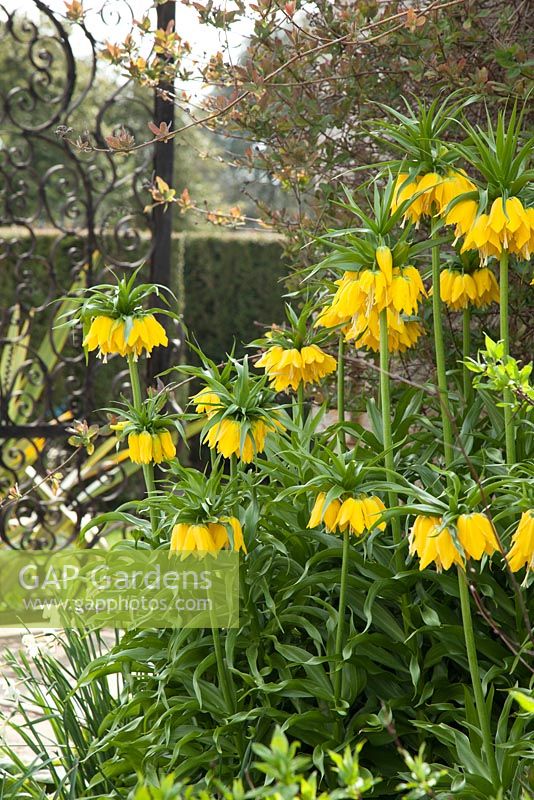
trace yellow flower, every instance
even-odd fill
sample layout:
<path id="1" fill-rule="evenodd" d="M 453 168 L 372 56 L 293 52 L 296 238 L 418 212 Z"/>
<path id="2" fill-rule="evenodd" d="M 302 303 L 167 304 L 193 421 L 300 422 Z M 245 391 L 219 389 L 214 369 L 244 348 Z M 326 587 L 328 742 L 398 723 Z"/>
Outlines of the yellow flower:
<path id="1" fill-rule="evenodd" d="M 314 324 L 314 327 L 322 326 L 323 327 L 335 327 L 348 321 L 350 317 L 339 314 L 339 309 L 331 306 L 332 305 L 327 305 L 320 311 Z"/>
<path id="2" fill-rule="evenodd" d="M 338 287 L 330 305 L 323 309 L 315 324 L 328 327 L 350 321 L 355 316 L 361 314 L 366 315 L 374 311 L 378 312 L 396 303 L 402 307 L 406 301 L 410 309 L 414 308 L 413 300 L 426 293 L 418 272 L 414 267 L 409 266 L 403 269 L 396 268 L 392 271 L 391 278 L 385 276 L 387 271 L 366 269 L 352 272 L 345 272 L 342 278 L 336 282 Z M 403 288 L 406 283 L 406 292 Z"/>
<path id="3" fill-rule="evenodd" d="M 246 555 L 247 549 L 244 540 L 242 528 L 240 522 L 236 517 L 231 516 L 229 517 L 221 517 L 218 523 L 209 523 L 208 527 L 217 550 L 226 549 L 232 549 L 228 532 L 227 525 L 231 527 L 233 535 L 233 549 L 236 551 L 242 550 Z"/>
<path id="4" fill-rule="evenodd" d="M 476 186 L 467 176 L 464 171 L 460 171 L 450 170 L 445 177 L 442 178 L 441 182 L 434 191 L 434 196 L 440 211 L 443 213 L 454 199 L 465 193 L 476 191 Z M 460 201 L 463 202 L 475 202 L 473 201 Z"/>
<path id="5" fill-rule="evenodd" d="M 142 354 L 144 349 L 149 355 L 155 346 L 168 346 L 168 339 L 165 330 L 152 314 L 148 314 L 140 317 L 134 317 L 132 327 L 127 340 L 127 354 L 132 353 L 138 356 Z"/>
<path id="6" fill-rule="evenodd" d="M 140 463 L 139 446 L 138 433 L 130 433 L 128 437 L 128 445 L 130 458 L 133 463 Z"/>
<path id="7" fill-rule="evenodd" d="M 534 509 L 530 509 L 522 514 L 521 518 L 516 531 L 512 537 L 512 546 L 507 555 L 507 559 L 511 570 L 515 572 L 519 571 L 523 566 L 527 566 L 527 571 L 534 569 Z"/>
<path id="8" fill-rule="evenodd" d="M 133 355 L 137 358 L 145 350 L 149 356 L 154 346 L 167 346 L 168 340 L 164 328 L 151 313 L 133 318 L 128 340 L 125 339 L 126 325 L 125 319 L 119 318 L 115 319 L 107 316 L 98 316 L 93 319 L 88 332 L 83 342 L 83 347 L 90 351 L 99 348 L 99 355 L 104 356 L 111 354 L 118 354 L 122 356 Z"/>
<path id="9" fill-rule="evenodd" d="M 390 303 L 389 285 L 383 272 L 379 270 L 364 269 L 360 271 L 350 272 L 345 272 L 341 280 L 337 281 L 338 288 L 332 300 L 331 307 L 340 319 L 348 320 L 354 315 L 360 313 L 368 313 L 373 307 L 380 311 Z"/>
<path id="10" fill-rule="evenodd" d="M 489 214 L 481 213 L 467 231 L 461 252 L 477 249 L 483 258 L 494 256 L 499 257 L 503 250 L 513 252 L 529 260 L 534 236 L 534 209 L 525 209 L 519 198 L 513 197 L 506 199 L 499 197 L 493 201 Z"/>
<path id="11" fill-rule="evenodd" d="M 269 348 L 256 363 L 257 368 L 264 368 L 270 379 L 271 386 L 277 391 L 282 391 L 290 387 L 296 390 L 300 384 L 314 383 L 336 370 L 337 364 L 336 360 L 313 343 L 300 349 L 294 348 L 286 349 L 279 345 L 275 345 Z"/>
<path id="12" fill-rule="evenodd" d="M 120 431 L 124 430 L 124 429 L 128 423 L 128 420 L 123 420 L 116 423 L 113 423 L 109 425 L 110 430 L 115 431 Z"/>
<path id="13" fill-rule="evenodd" d="M 526 216 L 524 207 L 518 198 L 512 197 L 505 201 L 502 197 L 498 197 L 493 201 L 488 218 L 488 226 L 491 230 L 500 235 L 504 250 L 508 248 L 508 239 L 510 234 L 514 234 L 523 224 L 529 229 L 529 222 Z"/>
<path id="14" fill-rule="evenodd" d="M 159 434 L 155 433 L 156 434 L 152 434 L 152 458 L 155 463 L 160 463 L 164 460 L 162 448 Z"/>
<path id="15" fill-rule="evenodd" d="M 341 506 L 340 500 L 336 499 L 329 503 L 325 509 L 325 504 L 326 492 L 320 492 L 317 497 L 313 507 L 307 527 L 312 528 L 316 527 L 323 522 L 326 529 L 330 532 L 336 531 L 336 522 L 339 510 Z"/>
<path id="16" fill-rule="evenodd" d="M 397 268 L 393 271 L 390 293 L 391 300 L 391 304 L 396 311 L 405 313 L 409 315 L 417 313 L 418 305 L 420 301 L 421 297 L 426 297 L 427 293 L 423 284 L 419 271 L 414 267 L 410 265 L 401 269 Z"/>
<path id="17" fill-rule="evenodd" d="M 386 246 L 379 246 L 375 252 L 376 261 L 388 284 L 391 283 L 393 276 L 393 263 L 392 254 L 390 248 Z"/>
<path id="18" fill-rule="evenodd" d="M 499 288 L 493 272 L 488 268 L 480 268 L 470 274 L 448 269 L 443 270 L 440 275 L 440 297 L 453 310 L 460 310 L 466 308 L 470 305 L 481 307 L 494 302 L 499 302 Z"/>
<path id="19" fill-rule="evenodd" d="M 499 547 L 494 528 L 490 520 L 483 513 L 472 513 L 459 516 L 456 523 L 458 538 L 466 556 L 476 560 L 480 560 L 483 554 L 492 555 Z"/>
<path id="20" fill-rule="evenodd" d="M 222 407 L 220 399 L 216 393 L 211 391 L 208 387 L 205 387 L 190 399 L 197 405 L 195 409 L 197 413 L 205 413 L 209 418 L 219 411 Z"/>
<path id="21" fill-rule="evenodd" d="M 381 499 L 375 496 L 369 497 L 349 498 L 342 502 L 336 498 L 325 508 L 326 492 L 320 492 L 315 501 L 307 527 L 312 529 L 322 523 L 329 532 L 343 531 L 349 528 L 352 533 L 359 535 L 376 527 L 383 531 L 387 523 L 378 521 L 385 507 Z"/>
<path id="22" fill-rule="evenodd" d="M 176 552 L 187 553 L 196 551 L 202 553 L 216 553 L 218 549 L 207 525 L 183 523 L 178 523 L 173 527 L 170 545 L 170 552 Z"/>
<path id="23" fill-rule="evenodd" d="M 410 554 L 417 554 L 420 559 L 419 569 L 423 570 L 433 561 L 436 565 L 437 570 L 449 569 L 453 562 L 463 568 L 464 564 L 462 557 L 458 550 L 448 529 L 443 527 L 443 521 L 441 517 L 425 516 L 418 515 L 416 518 L 409 535 L 410 549 Z"/>
<path id="24" fill-rule="evenodd" d="M 227 417 L 214 424 L 207 432 L 204 440 L 211 449 L 215 449 L 226 458 L 230 458 L 234 454 L 245 463 L 252 462 L 256 454 L 263 452 L 267 433 L 276 429 L 274 425 L 270 425 L 262 420 L 251 420 L 250 428 L 247 432 L 243 447 L 241 446 L 242 428 L 242 423 L 234 419 Z"/>
<path id="25" fill-rule="evenodd" d="M 455 225 L 455 244 L 457 240 L 468 232 L 475 222 L 478 214 L 478 203 L 474 200 L 464 200 L 459 202 L 445 214 L 445 223 Z"/>
<path id="26" fill-rule="evenodd" d="M 335 523 L 338 530 L 343 531 L 349 528 L 350 532 L 356 535 L 360 535 L 376 526 L 381 530 L 385 530 L 386 522 L 377 522 L 385 508 L 383 503 L 376 495 L 368 498 L 363 497 L 359 498 L 349 498 L 343 502 L 340 509 Z"/>
<path id="27" fill-rule="evenodd" d="M 176 456 L 176 448 L 173 442 L 171 432 L 165 429 L 163 429 L 151 434 L 146 430 L 138 433 L 134 432 L 130 433 L 128 437 L 128 443 L 130 460 L 134 463 L 143 464 L 147 464 L 151 462 L 159 463 L 170 460 Z"/>
<path id="28" fill-rule="evenodd" d="M 415 344 L 424 331 L 422 325 L 415 321 L 405 321 L 395 309 L 387 308 L 388 332 L 388 351 L 393 352 L 403 352 Z M 379 314 L 374 310 L 367 315 L 360 315 L 355 317 L 345 333 L 346 341 L 353 341 L 356 347 L 365 347 L 376 352 L 380 350 L 379 323 Z"/>
<path id="29" fill-rule="evenodd" d="M 522 222 L 515 232 L 509 244 L 509 251 L 528 261 L 534 248 L 534 208 L 525 208 Z"/>
<path id="30" fill-rule="evenodd" d="M 138 434 L 139 459 L 139 463 L 145 464 L 149 463 L 152 459 L 152 439 L 151 435 L 148 431 L 144 430 Z"/>
<path id="31" fill-rule="evenodd" d="M 411 179 L 407 173 L 400 173 L 397 178 L 390 211 L 395 212 L 400 205 L 417 194 L 418 188 L 418 178 Z M 421 196 L 413 200 L 404 214 L 404 220 L 409 219 L 413 222 L 418 222 L 423 213 L 423 200 Z"/>
<path id="32" fill-rule="evenodd" d="M 420 298 L 427 295 L 419 271 L 410 265 L 403 268 L 393 268 L 391 281 L 387 281 L 384 272 L 367 269 L 359 272 L 346 272 L 338 283 L 338 288 L 330 305 L 323 309 L 315 324 L 324 326 L 345 325 L 344 331 L 347 341 L 354 340 L 356 347 L 366 347 L 375 351 L 379 351 L 379 312 L 387 308 L 388 324 L 388 343 L 390 352 L 401 352 L 412 346 L 423 333 L 423 327 L 416 321 L 406 321 L 401 316 L 401 312 L 411 315 L 417 313 Z"/>
<path id="33" fill-rule="evenodd" d="M 435 210 L 436 202 L 436 190 L 442 181 L 442 177 L 434 172 L 432 172 L 420 177 L 411 178 L 407 173 L 400 173 L 397 178 L 391 208 L 392 212 L 395 212 L 401 204 L 411 198 L 414 198 L 404 214 L 404 220 L 409 219 L 413 222 L 418 223 L 421 217 L 425 214 L 430 214 Z M 419 197 L 413 197 L 420 192 L 422 192 Z"/>
<path id="34" fill-rule="evenodd" d="M 83 347 L 90 351 L 94 351 L 98 346 L 101 354 L 106 355 L 114 351 L 110 350 L 111 341 L 110 343 L 111 331 L 115 320 L 109 317 L 103 316 L 97 316 L 92 321 L 88 332 L 83 341 Z"/>
<path id="35" fill-rule="evenodd" d="M 173 441 L 172 436 L 169 430 L 164 429 L 159 431 L 159 437 L 163 456 L 163 460 L 170 460 L 176 456 L 176 448 Z"/>
<path id="36" fill-rule="evenodd" d="M 415 198 L 404 214 L 404 218 L 418 223 L 422 215 L 431 215 L 444 212 L 449 204 L 458 196 L 476 190 L 476 186 L 466 175 L 463 171 L 450 170 L 446 175 L 441 175 L 435 172 L 431 172 L 421 176 L 410 179 L 408 173 L 400 173 L 397 179 L 392 205 L 392 212 L 396 211 L 403 202 L 422 192 L 420 196 Z"/>

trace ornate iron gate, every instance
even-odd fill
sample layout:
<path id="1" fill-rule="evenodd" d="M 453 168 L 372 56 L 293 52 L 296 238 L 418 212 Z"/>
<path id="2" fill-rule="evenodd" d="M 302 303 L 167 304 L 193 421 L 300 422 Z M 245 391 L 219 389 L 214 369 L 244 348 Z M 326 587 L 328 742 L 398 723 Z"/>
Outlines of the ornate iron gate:
<path id="1" fill-rule="evenodd" d="M 81 22 L 73 24 L 42 0 L 32 0 L 32 13 L 16 10 L 16 2 L 0 1 L 0 546 L 43 549 L 64 546 L 76 538 L 85 519 L 123 491 L 128 471 L 105 440 L 97 440 L 96 454 L 75 453 L 67 443 L 71 420 L 99 421 L 93 410 L 119 391 L 127 377 L 111 365 L 84 364 L 80 336 L 56 325 L 69 303 L 57 300 L 94 281 L 104 265 L 128 270 L 152 259 L 152 278 L 161 283 L 168 279 L 170 258 L 170 226 L 168 219 L 154 219 L 143 215 L 143 184 L 152 179 L 154 152 L 146 149 L 124 158 L 70 148 L 56 131 L 72 128 L 100 147 L 120 124 L 145 139 L 149 119 L 168 121 L 172 112 L 155 102 L 158 119 L 138 90 L 128 82 L 119 85 L 99 57 L 101 34 L 116 36 L 121 24 L 133 25 L 133 11 L 125 0 L 94 1 Z M 172 169 L 172 145 L 165 144 L 156 153 L 158 171 Z M 161 6 L 157 14 L 175 15 L 174 1 Z"/>

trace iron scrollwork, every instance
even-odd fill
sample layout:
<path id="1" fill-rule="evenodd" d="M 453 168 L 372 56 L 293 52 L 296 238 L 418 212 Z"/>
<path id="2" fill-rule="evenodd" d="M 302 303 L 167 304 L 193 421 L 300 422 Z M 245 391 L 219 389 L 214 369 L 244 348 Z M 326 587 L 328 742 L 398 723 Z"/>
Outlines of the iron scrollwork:
<path id="1" fill-rule="evenodd" d="M 71 148 L 55 131 L 83 128 L 88 139 L 98 145 L 119 125 L 131 119 L 134 105 L 136 124 L 145 129 L 152 111 L 127 82 L 118 86 L 102 70 L 98 54 L 102 44 L 94 31 L 103 30 L 103 23 L 133 24 L 132 8 L 123 0 L 94 3 L 77 26 L 39 0 L 33 0 L 30 13 L 17 9 L 15 3 L 0 0 L 0 51 L 11 54 L 0 74 L 0 266 L 4 277 L 0 298 L 0 547 L 43 549 L 62 547 L 76 539 L 87 516 L 105 506 L 125 489 L 126 471 L 110 451 L 103 454 L 96 468 L 82 452 L 75 454 L 67 442 L 69 422 L 76 418 L 100 422 L 93 409 L 105 404 L 110 375 L 104 381 L 93 359 L 86 369 L 79 335 L 54 327 L 60 301 L 78 287 L 100 280 L 103 263 L 129 270 L 148 260 L 154 244 L 150 221 L 142 212 L 141 186 L 152 176 L 152 154 L 148 148 L 126 160 Z"/>

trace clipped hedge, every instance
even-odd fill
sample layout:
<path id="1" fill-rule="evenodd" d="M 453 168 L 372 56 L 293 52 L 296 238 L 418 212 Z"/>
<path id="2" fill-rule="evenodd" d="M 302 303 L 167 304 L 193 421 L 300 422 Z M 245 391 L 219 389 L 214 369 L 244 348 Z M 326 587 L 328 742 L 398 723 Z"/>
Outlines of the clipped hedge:
<path id="1" fill-rule="evenodd" d="M 180 263 L 179 240 L 184 236 L 184 319 L 190 335 L 196 339 L 209 358 L 220 360 L 230 351 L 235 339 L 237 355 L 243 353 L 245 343 L 259 336 L 264 325 L 283 321 L 283 300 L 284 286 L 280 283 L 288 272 L 282 261 L 282 238 L 268 234 L 219 232 L 211 234 L 177 234 L 173 251 L 175 274 L 172 282 L 174 290 L 180 283 L 178 272 Z"/>

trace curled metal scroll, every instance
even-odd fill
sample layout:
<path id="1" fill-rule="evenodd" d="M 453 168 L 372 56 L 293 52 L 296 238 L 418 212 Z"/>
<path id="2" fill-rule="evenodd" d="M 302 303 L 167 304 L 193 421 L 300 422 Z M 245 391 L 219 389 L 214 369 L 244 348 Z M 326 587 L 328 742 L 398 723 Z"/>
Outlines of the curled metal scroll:
<path id="1" fill-rule="evenodd" d="M 128 83 L 111 85 L 109 74 L 101 77 L 98 34 L 104 22 L 116 26 L 133 24 L 133 7 L 125 0 L 96 0 L 78 24 L 71 23 L 41 0 L 31 0 L 30 14 L 13 0 L 0 0 L 0 50 L 14 55 L 11 78 L 0 78 L 0 266 L 3 278 L 0 311 L 0 546 L 33 549 L 58 548 L 76 540 L 88 514 L 105 508 L 124 493 L 128 474 L 112 453 L 103 455 L 96 469 L 88 464 L 87 453 L 73 453 L 65 427 L 73 417 L 99 423 L 104 421 L 94 409 L 109 404 L 109 385 L 123 383 L 119 364 L 84 363 L 80 332 L 62 334 L 57 328 L 58 300 L 81 286 L 100 281 L 95 264 L 104 264 L 131 270 L 151 257 L 152 231 L 143 211 L 142 185 L 151 178 L 152 154 L 148 148 L 125 160 L 74 149 L 55 134 L 59 126 L 74 130 L 99 145 L 122 124 L 134 120 L 139 132 L 145 130 L 152 111 Z"/>

